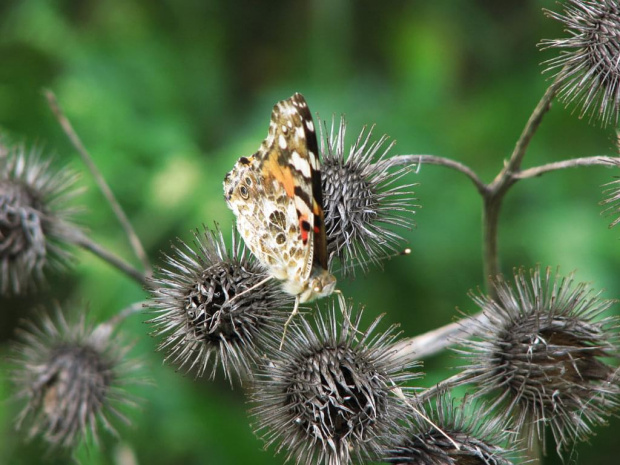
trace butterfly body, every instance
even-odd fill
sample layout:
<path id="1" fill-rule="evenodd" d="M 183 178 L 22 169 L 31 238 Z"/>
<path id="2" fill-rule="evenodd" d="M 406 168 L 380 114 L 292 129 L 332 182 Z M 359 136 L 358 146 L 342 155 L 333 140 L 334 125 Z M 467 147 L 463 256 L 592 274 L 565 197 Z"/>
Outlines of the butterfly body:
<path id="1" fill-rule="evenodd" d="M 327 269 L 327 254 L 317 139 L 310 111 L 302 95 L 296 94 L 291 98 L 277 103 L 273 110 L 268 135 L 254 155 L 240 158 L 224 180 L 224 192 L 227 203 L 237 218 L 237 228 L 249 249 L 268 270 L 272 277 L 281 281 L 283 290 L 296 297 L 295 314 L 298 304 L 329 295 L 335 290 L 336 280 Z"/>

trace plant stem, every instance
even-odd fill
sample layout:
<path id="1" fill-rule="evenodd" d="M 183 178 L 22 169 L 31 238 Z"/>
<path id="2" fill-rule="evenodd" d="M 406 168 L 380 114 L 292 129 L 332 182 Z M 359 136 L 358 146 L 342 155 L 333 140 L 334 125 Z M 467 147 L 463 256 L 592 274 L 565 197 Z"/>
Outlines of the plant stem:
<path id="1" fill-rule="evenodd" d="M 123 322 L 128 316 L 140 312 L 144 309 L 146 302 L 137 302 L 124 309 L 108 320 L 98 325 L 93 332 L 93 338 L 97 339 L 98 338 L 102 340 L 107 340 L 119 324 Z"/>
<path id="2" fill-rule="evenodd" d="M 513 173 L 519 171 L 524 157 L 530 142 L 541 123 L 544 116 L 550 109 L 551 103 L 557 92 L 559 85 L 555 81 L 546 91 L 534 110 L 527 122 L 517 142 L 509 160 L 493 182 L 488 186 L 492 191 L 500 193 L 502 196 L 505 192 L 514 182 L 512 178 Z"/>
<path id="3" fill-rule="evenodd" d="M 412 338 L 405 339 L 394 344 L 392 351 L 391 357 L 400 360 L 402 359 L 403 363 L 413 360 L 418 360 L 433 355 L 458 342 L 457 339 L 473 335 L 471 328 L 480 327 L 480 322 L 486 320 L 486 316 L 481 312 L 477 314 L 460 320 Z"/>
<path id="4" fill-rule="evenodd" d="M 483 199 L 483 258 L 483 274 L 486 284 L 486 289 L 488 294 L 495 299 L 497 296 L 492 281 L 500 272 L 498 249 L 498 238 L 499 218 L 501 207 L 502 197 L 488 196 Z"/>
<path id="5" fill-rule="evenodd" d="M 119 222 L 124 230 L 133 249 L 136 255 L 142 263 L 147 274 L 151 275 L 151 267 L 146 253 L 139 239 L 127 217 L 107 183 L 96 166 L 93 160 L 62 110 L 53 92 L 48 90 L 45 94 L 51 109 L 65 133 L 89 170 L 102 193 L 110 205 Z"/>
<path id="6" fill-rule="evenodd" d="M 421 166 L 425 164 L 441 165 L 453 169 L 466 175 L 473 183 L 482 196 L 488 187 L 484 184 L 480 179 L 476 173 L 472 169 L 465 165 L 452 159 L 431 155 L 397 155 L 384 161 L 387 167 L 391 167 L 403 165 L 417 165 Z"/>
<path id="7" fill-rule="evenodd" d="M 93 241 L 84 234 L 78 231 L 73 235 L 73 242 L 77 245 L 91 252 L 131 278 L 139 284 L 145 287 L 146 283 L 145 274 L 101 246 Z"/>
<path id="8" fill-rule="evenodd" d="M 520 167 L 530 142 L 541 123 L 544 116 L 550 108 L 553 99 L 557 91 L 557 83 L 553 83 L 546 91 L 528 120 L 517 142 L 509 160 L 493 181 L 488 185 L 484 195 L 483 208 L 483 265 L 487 291 L 492 298 L 496 297 L 492 281 L 494 277 L 501 273 L 498 250 L 498 233 L 500 213 L 503 198 L 508 190 L 518 179 L 514 174 L 520 172 Z"/>
<path id="9" fill-rule="evenodd" d="M 524 170 L 514 174 L 513 178 L 518 180 L 536 177 L 549 172 L 570 168 L 578 167 L 599 166 L 612 166 L 620 164 L 620 158 L 616 157 L 602 156 L 592 156 L 572 159 L 555 162 Z"/>

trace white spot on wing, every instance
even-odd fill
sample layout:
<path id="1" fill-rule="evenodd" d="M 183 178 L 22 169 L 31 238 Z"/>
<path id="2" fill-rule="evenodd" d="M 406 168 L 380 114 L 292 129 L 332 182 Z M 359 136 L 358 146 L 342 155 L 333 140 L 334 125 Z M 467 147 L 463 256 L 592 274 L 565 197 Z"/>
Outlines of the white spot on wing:
<path id="1" fill-rule="evenodd" d="M 306 120 L 306 122 L 305 122 L 307 127 L 310 132 L 314 132 L 314 126 L 312 121 L 310 120 Z"/>
<path id="2" fill-rule="evenodd" d="M 274 133 L 270 131 L 264 143 L 267 147 L 269 147 L 273 144 L 274 138 Z"/>
<path id="3" fill-rule="evenodd" d="M 291 116 L 297 112 L 296 108 L 294 106 L 286 105 L 284 107 L 283 105 L 282 111 L 283 115 L 290 117 Z"/>
<path id="4" fill-rule="evenodd" d="M 284 136 L 281 134 L 279 137 L 279 145 L 281 149 L 286 149 L 287 147 L 287 142 Z"/>
<path id="5" fill-rule="evenodd" d="M 305 138 L 305 134 L 303 128 L 301 127 L 297 127 L 296 130 L 296 136 L 301 139 L 303 139 Z"/>
<path id="6" fill-rule="evenodd" d="M 304 177 L 309 178 L 311 177 L 311 170 L 307 160 L 303 159 L 297 151 L 293 151 L 291 157 L 291 162 L 293 166 L 296 170 L 300 171 Z"/>
<path id="7" fill-rule="evenodd" d="M 318 164 L 318 160 L 314 152 L 310 151 L 309 152 L 309 157 L 311 165 L 314 170 L 318 170 L 319 168 Z"/>

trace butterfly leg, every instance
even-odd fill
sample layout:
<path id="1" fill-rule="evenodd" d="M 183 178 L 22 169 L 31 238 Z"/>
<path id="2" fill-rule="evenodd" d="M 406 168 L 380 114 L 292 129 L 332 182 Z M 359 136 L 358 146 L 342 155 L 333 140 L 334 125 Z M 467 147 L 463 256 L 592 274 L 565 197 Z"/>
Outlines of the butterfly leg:
<path id="1" fill-rule="evenodd" d="M 299 300 L 299 296 L 296 296 L 295 301 L 294 308 L 284 325 L 282 338 L 281 341 L 279 349 L 282 350 L 282 349 L 286 335 L 288 326 L 292 320 L 294 316 L 298 314 Z"/>
<path id="2" fill-rule="evenodd" d="M 228 303 L 229 305 L 236 299 L 250 292 L 264 284 L 274 278 L 271 276 L 267 277 L 256 284 L 233 296 Z"/>

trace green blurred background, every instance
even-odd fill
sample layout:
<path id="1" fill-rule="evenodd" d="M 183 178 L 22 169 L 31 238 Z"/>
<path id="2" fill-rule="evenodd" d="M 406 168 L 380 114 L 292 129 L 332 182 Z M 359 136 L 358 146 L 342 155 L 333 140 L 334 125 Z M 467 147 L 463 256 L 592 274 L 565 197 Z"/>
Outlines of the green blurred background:
<path id="1" fill-rule="evenodd" d="M 0 0 L 0 128 L 13 140 L 36 144 L 55 156 L 58 167 L 67 164 L 84 173 L 79 184 L 88 187 L 79 202 L 88 208 L 79 218 L 97 241 L 135 263 L 122 231 L 46 105 L 42 89 L 52 89 L 125 209 L 155 264 L 175 237 L 191 240 L 190 230 L 217 221 L 229 232 L 233 218 L 222 197 L 221 180 L 239 156 L 252 154 L 265 136 L 272 104 L 298 91 L 305 95 L 312 110 L 325 118 L 346 113 L 351 144 L 363 125 L 377 123 L 376 135 L 385 133 L 398 141 L 393 154 L 431 154 L 454 158 L 474 168 L 486 182 L 497 174 L 548 83 L 539 64 L 556 53 L 536 49 L 540 39 L 564 36 L 561 25 L 543 16 L 542 8 L 561 8 L 552 1 L 426 1 L 318 0 L 303 2 L 164 0 Z M 365 322 L 385 312 L 383 329 L 396 322 L 409 337 L 454 321 L 457 307 L 467 314 L 476 311 L 466 292 L 482 285 L 480 198 L 465 176 L 441 167 L 425 166 L 406 181 L 420 183 L 415 192 L 422 207 L 416 214 L 417 228 L 404 234 L 414 253 L 385 263 L 385 268 L 340 285 L 346 294 L 366 306 Z M 164 365 L 141 315 L 124 323 L 124 329 L 136 343 L 132 353 L 145 359 L 153 385 L 136 390 L 144 399 L 142 410 L 131 414 L 133 427 L 119 425 L 120 443 L 104 434 L 101 449 L 79 450 L 82 463 L 114 464 L 122 454 L 134 454 L 140 464 L 282 464 L 284 456 L 260 451 L 261 444 L 248 424 L 247 405 L 242 388 L 232 390 L 220 375 L 213 381 L 185 376 Z M 500 224 L 500 249 L 504 273 L 516 266 L 558 265 L 564 274 L 577 269 L 577 280 L 590 282 L 608 298 L 619 297 L 620 231 L 606 228 L 611 219 L 600 217 L 601 184 L 613 180 L 611 170 L 592 168 L 552 174 L 518 184 L 507 196 Z M 100 260 L 78 251 L 79 264 L 68 276 L 51 276 L 49 288 L 35 296 L 4 300 L 0 314 L 0 355 L 4 355 L 18 319 L 32 315 L 32 306 L 65 301 L 64 308 L 86 309 L 93 321 L 103 321 L 120 309 L 145 297 L 144 290 Z M 556 103 L 536 135 L 523 165 L 527 167 L 567 158 L 614 153 L 614 132 L 590 125 Z M 10 426 L 15 412 L 4 367 L 0 379 L 0 464 L 40 464 L 43 451 L 40 443 L 25 444 Z M 620 425 L 616 419 L 588 444 L 580 444 L 573 453 L 579 463 L 615 463 L 620 452 L 616 430 Z M 425 360 L 425 387 L 451 375 L 458 362 L 451 354 Z M 561 463 L 551 454 L 546 463 Z"/>

